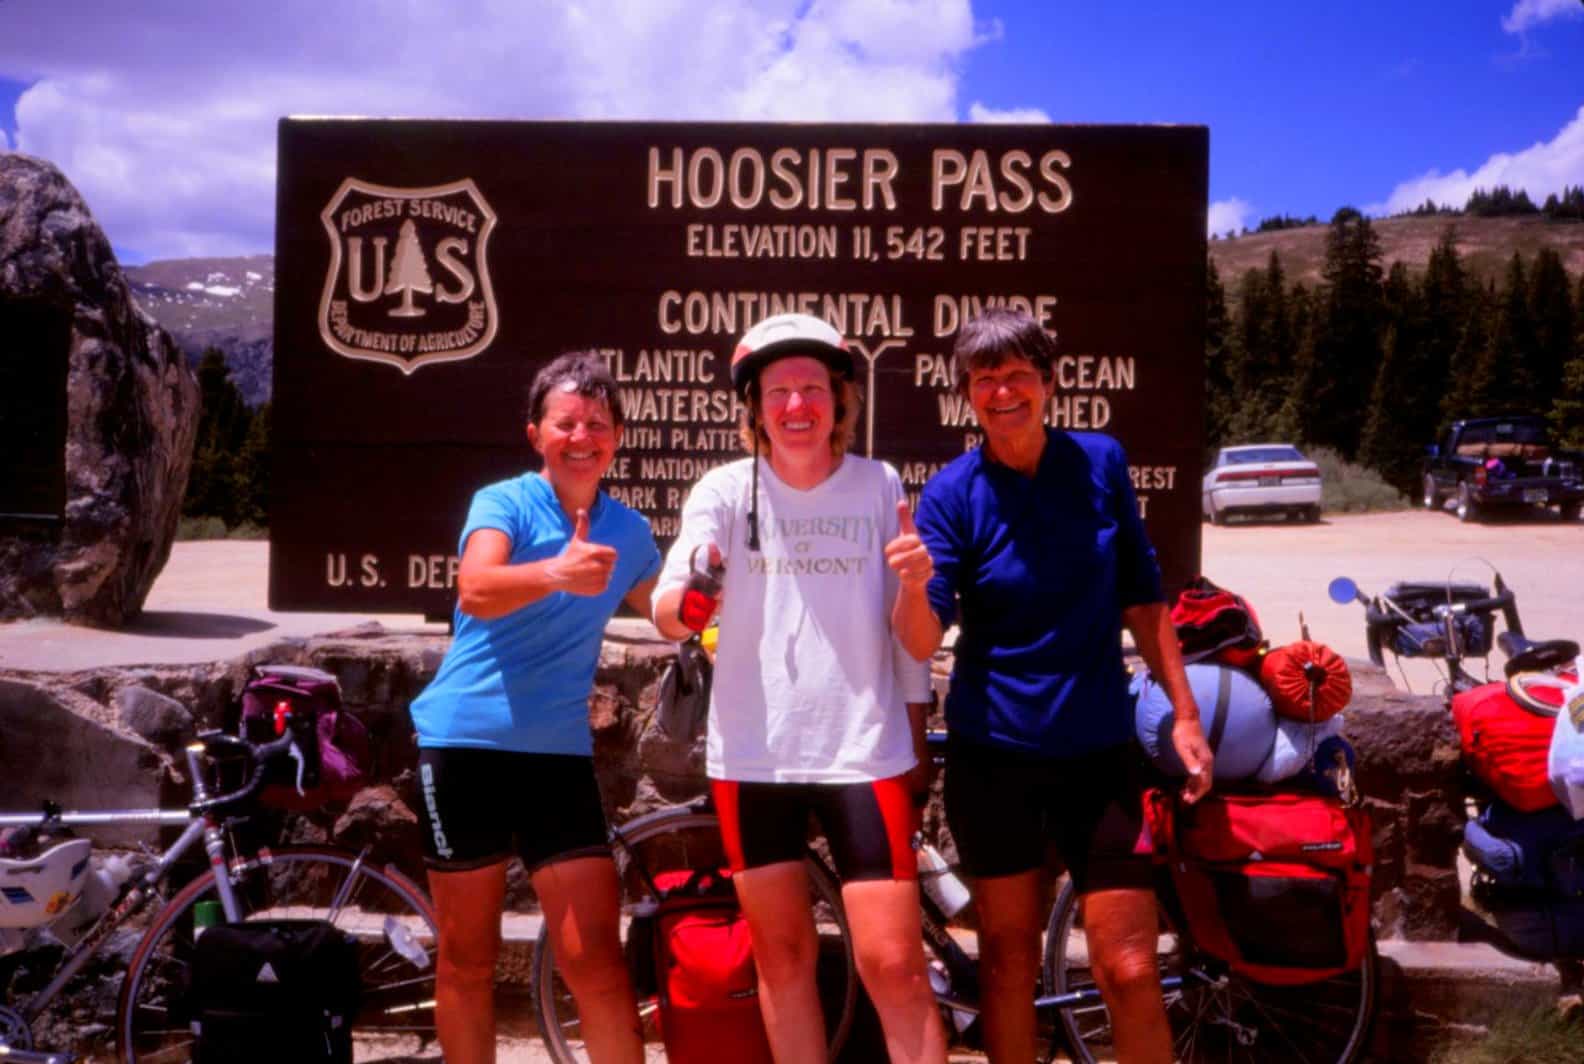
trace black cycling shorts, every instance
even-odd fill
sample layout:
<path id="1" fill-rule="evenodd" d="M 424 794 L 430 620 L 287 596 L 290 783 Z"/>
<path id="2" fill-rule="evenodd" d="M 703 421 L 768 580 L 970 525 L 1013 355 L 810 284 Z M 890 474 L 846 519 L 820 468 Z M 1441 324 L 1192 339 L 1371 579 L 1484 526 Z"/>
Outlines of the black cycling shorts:
<path id="1" fill-rule="evenodd" d="M 916 880 L 917 868 L 912 842 L 919 821 L 905 775 L 869 782 L 840 784 L 710 781 L 727 856 L 733 872 L 789 861 L 800 861 L 807 847 L 810 813 L 818 819 L 842 880 Z"/>
<path id="2" fill-rule="evenodd" d="M 484 867 L 517 854 L 529 874 L 546 864 L 575 857 L 608 856 L 607 827 L 591 757 L 471 748 L 423 748 L 419 750 L 418 782 L 426 864 L 437 871 L 463 871 Z"/>
<path id="3" fill-rule="evenodd" d="M 1054 843 L 1080 894 L 1096 890 L 1153 887 L 1153 863 L 1142 811 L 1143 771 L 1133 746 L 1125 745 L 1072 758 L 1043 758 L 954 739 L 948 745 L 944 791 L 947 819 L 963 869 L 976 878 L 1020 874 L 1043 866 L 1047 845 Z"/>

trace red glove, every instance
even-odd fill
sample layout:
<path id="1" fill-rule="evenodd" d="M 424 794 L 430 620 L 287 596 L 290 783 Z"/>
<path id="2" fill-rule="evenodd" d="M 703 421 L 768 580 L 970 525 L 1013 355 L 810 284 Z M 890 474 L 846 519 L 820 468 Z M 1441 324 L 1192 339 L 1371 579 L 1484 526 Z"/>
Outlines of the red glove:
<path id="1" fill-rule="evenodd" d="M 706 556 L 707 564 L 702 569 L 698 563 L 699 546 L 695 548 L 690 559 L 690 574 L 678 607 L 678 614 L 680 622 L 694 632 L 703 632 L 716 612 L 721 592 L 725 566 L 718 561 L 718 551 L 712 545 L 708 545 L 709 552 Z"/>

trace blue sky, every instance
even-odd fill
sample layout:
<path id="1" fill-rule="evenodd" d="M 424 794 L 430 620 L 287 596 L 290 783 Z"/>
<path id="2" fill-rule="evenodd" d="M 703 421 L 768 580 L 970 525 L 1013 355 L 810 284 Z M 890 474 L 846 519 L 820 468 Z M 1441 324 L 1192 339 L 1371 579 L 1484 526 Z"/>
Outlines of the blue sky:
<path id="1" fill-rule="evenodd" d="M 1221 231 L 1279 213 L 1327 217 L 1344 203 L 1386 213 L 1431 198 L 1460 205 L 1475 184 L 1525 186 L 1537 200 L 1566 184 L 1584 184 L 1584 0 L 1398 0 L 1381 3 L 1070 4 L 1054 0 L 599 0 L 518 3 L 280 0 L 268 5 L 194 5 L 163 0 L 0 0 L 0 145 L 51 158 L 77 183 L 124 261 L 271 251 L 275 117 L 296 114 L 665 119 L 1132 122 L 1202 123 L 1211 127 L 1211 227 Z"/>

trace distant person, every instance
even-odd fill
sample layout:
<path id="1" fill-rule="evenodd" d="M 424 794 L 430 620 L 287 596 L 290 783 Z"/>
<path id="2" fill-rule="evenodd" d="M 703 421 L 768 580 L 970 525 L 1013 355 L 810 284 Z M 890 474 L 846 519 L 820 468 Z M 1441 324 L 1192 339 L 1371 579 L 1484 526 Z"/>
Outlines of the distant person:
<path id="1" fill-rule="evenodd" d="M 1172 1049 L 1157 971 L 1157 915 L 1151 859 L 1142 844 L 1141 785 L 1121 651 L 1123 626 L 1174 706 L 1173 745 L 1190 772 L 1185 795 L 1195 801 L 1211 787 L 1212 763 L 1165 604 L 1155 553 L 1142 527 L 1123 449 L 1109 436 L 1049 429 L 1042 423 L 1054 393 L 1055 342 L 1027 314 L 994 309 L 964 324 L 955 341 L 956 384 L 971 404 L 984 436 L 984 445 L 954 460 L 928 481 L 919 505 L 918 529 L 935 567 L 927 590 L 933 611 L 906 614 L 897 634 L 915 655 L 933 651 L 950 623 L 961 625 L 946 708 L 949 736 L 945 791 L 947 820 L 972 887 L 978 916 L 986 1045 L 992 1061 L 1026 1063 L 1035 1055 L 1034 994 L 1044 919 L 1042 874 L 1047 843 L 1057 843 L 1078 892 L 1093 972 L 1108 1009 L 1119 1062 L 1171 1062 Z"/>
<path id="2" fill-rule="evenodd" d="M 644 1058 L 636 1008 L 619 938 L 619 888 L 593 765 L 587 702 L 605 626 L 622 601 L 647 614 L 661 559 L 646 519 L 599 489 L 622 438 L 622 420 L 614 381 L 599 357 L 581 352 L 560 356 L 540 371 L 529 388 L 526 433 L 544 468 L 483 488 L 474 496 L 462 533 L 455 638 L 434 680 L 410 707 L 420 747 L 419 771 L 429 883 L 438 918 L 437 1023 L 444 1056 L 450 1064 L 489 1064 L 495 1060 L 494 984 L 508 858 L 519 856 L 540 901 L 558 967 L 577 1002 L 589 1055 L 595 1062 L 638 1062 Z"/>
<path id="3" fill-rule="evenodd" d="M 944 1030 L 932 995 L 923 953 L 915 853 L 910 845 L 917 817 L 913 801 L 930 693 L 927 664 L 911 657 L 893 638 L 893 618 L 909 609 L 928 613 L 929 556 L 914 533 L 898 474 L 887 464 L 849 453 L 861 402 L 853 356 L 832 326 L 811 316 L 783 313 L 757 324 L 740 340 L 732 360 L 732 383 L 744 401 L 743 442 L 754 457 L 712 469 L 692 489 L 657 592 L 654 623 L 671 639 L 705 627 L 713 604 L 688 599 L 696 570 L 719 569 L 722 588 L 717 655 L 709 714 L 706 763 L 736 890 L 750 927 L 762 1013 L 777 1062 L 803 1064 L 826 1059 L 826 1033 L 815 979 L 818 942 L 803 859 L 810 814 L 817 816 L 836 860 L 860 978 L 877 1008 L 891 1061 L 936 1062 L 945 1060 Z"/>

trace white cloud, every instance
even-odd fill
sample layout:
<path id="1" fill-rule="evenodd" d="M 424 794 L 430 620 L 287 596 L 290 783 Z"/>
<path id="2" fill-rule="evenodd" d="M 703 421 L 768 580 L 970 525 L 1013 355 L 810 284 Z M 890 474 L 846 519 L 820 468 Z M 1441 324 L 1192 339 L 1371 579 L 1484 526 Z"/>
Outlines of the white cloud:
<path id="1" fill-rule="evenodd" d="M 998 124 L 1020 124 L 1051 123 L 1051 118 L 1044 110 L 1037 108 L 993 109 L 975 100 L 969 108 L 969 121 L 975 123 Z"/>
<path id="2" fill-rule="evenodd" d="M 1557 18 L 1576 17 L 1584 15 L 1584 5 L 1577 0 L 1517 0 L 1510 13 L 1502 18 L 1502 28 L 1510 34 L 1521 34 L 1532 27 Z"/>
<path id="3" fill-rule="evenodd" d="M 1207 225 L 1208 235 L 1213 236 L 1239 233 L 1250 224 L 1253 212 L 1253 205 L 1237 197 L 1211 203 L 1208 210 Z"/>
<path id="4" fill-rule="evenodd" d="M 290 114 L 585 119 L 956 121 L 959 70 L 969 52 L 994 34 L 995 26 L 977 30 L 970 0 L 462 0 L 453 3 L 388 5 L 377 0 L 287 0 L 255 5 L 195 5 L 167 0 L 82 0 L 69 4 L 0 0 L 0 77 L 31 85 L 18 100 L 15 148 L 52 160 L 75 183 L 115 245 L 149 257 L 238 254 L 272 248 L 276 120 Z"/>
<path id="5" fill-rule="evenodd" d="M 0 129 L 0 151 L 6 151 L 10 149 L 8 138 L 5 130 Z"/>
<path id="6" fill-rule="evenodd" d="M 1445 174 L 1435 170 L 1397 185 L 1384 203 L 1370 205 L 1365 212 L 1371 214 L 1391 214 L 1413 209 L 1429 199 L 1442 206 L 1461 208 L 1475 189 L 1505 185 L 1515 190 L 1524 189 L 1536 204 L 1568 185 L 1584 185 L 1584 105 L 1553 139 L 1514 153 L 1497 153 L 1471 173 L 1462 169 Z"/>

